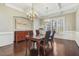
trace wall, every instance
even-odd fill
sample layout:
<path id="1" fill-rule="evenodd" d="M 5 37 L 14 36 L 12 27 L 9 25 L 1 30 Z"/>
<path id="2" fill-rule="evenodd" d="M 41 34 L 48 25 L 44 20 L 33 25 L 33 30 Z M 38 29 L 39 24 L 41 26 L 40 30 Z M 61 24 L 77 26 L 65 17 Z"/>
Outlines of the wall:
<path id="1" fill-rule="evenodd" d="M 33 20 L 33 31 L 36 36 L 36 31 L 34 30 L 38 30 L 40 26 L 40 20 L 37 18 Z"/>
<path id="2" fill-rule="evenodd" d="M 40 27 L 43 28 L 44 28 L 45 23 L 44 19 L 40 19 Z"/>
<path id="3" fill-rule="evenodd" d="M 0 25 L 1 29 L 0 27 L 0 32 L 9 32 L 14 31 L 15 26 L 14 25 L 14 21 L 15 21 L 13 17 L 14 16 L 24 16 L 24 14 L 13 9 L 9 8 L 4 5 L 0 5 Z"/>
<path id="4" fill-rule="evenodd" d="M 34 19 L 33 23 L 34 27 L 34 29 L 39 29 L 40 21 L 39 19 Z"/>
<path id="5" fill-rule="evenodd" d="M 78 32 L 79 34 L 79 8 L 76 13 L 76 32 Z M 79 47 L 79 39 L 76 39 L 76 41 Z M 79 35 L 78 36 L 79 38 Z"/>
<path id="6" fill-rule="evenodd" d="M 63 15 L 65 18 L 65 31 L 76 31 L 76 13 L 74 12 L 72 13 L 70 13 Z"/>
<path id="7" fill-rule="evenodd" d="M 73 13 L 66 14 L 61 16 L 56 16 L 56 17 L 53 17 L 48 19 L 52 19 L 52 20 L 55 19 L 56 20 L 56 19 L 58 20 L 59 18 L 65 17 L 65 31 L 76 31 L 76 20 L 75 19 L 76 19 L 76 13 L 75 12 Z M 40 26 L 42 26 L 44 24 L 44 21 L 43 21 L 44 19 L 41 20 L 41 22 L 42 22 Z M 43 21 L 43 22 L 42 21 Z"/>
<path id="8" fill-rule="evenodd" d="M 79 8 L 76 13 L 76 31 L 79 32 Z"/>
<path id="9" fill-rule="evenodd" d="M 75 13 L 71 13 L 66 15 L 65 16 L 66 21 L 65 19 L 66 26 L 66 31 L 76 31 L 76 14 Z"/>
<path id="10" fill-rule="evenodd" d="M 9 44 L 13 43 L 14 39 L 14 35 L 15 27 L 15 18 L 14 20 L 13 16 L 18 16 L 25 17 L 25 14 L 14 9 L 8 7 L 3 4 L 0 4 L 0 46 L 8 45 Z M 26 27 L 29 28 L 31 26 Z"/>
<path id="11" fill-rule="evenodd" d="M 12 44 L 14 40 L 14 32 L 0 32 L 0 47 L 7 45 Z"/>

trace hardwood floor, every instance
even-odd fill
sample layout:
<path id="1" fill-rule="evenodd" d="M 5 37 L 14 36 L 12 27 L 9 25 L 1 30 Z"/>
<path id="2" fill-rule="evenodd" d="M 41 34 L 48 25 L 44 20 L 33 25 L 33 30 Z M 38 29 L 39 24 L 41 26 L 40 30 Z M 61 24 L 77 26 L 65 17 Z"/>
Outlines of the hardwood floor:
<path id="1" fill-rule="evenodd" d="M 50 56 L 79 56 L 79 49 L 75 41 L 68 40 L 60 39 L 54 39 L 53 52 L 53 54 L 51 53 L 52 51 L 49 49 L 46 50 L 47 55 Z M 1 47 L 0 48 L 0 56 L 25 56 L 29 55 L 29 49 L 28 49 L 25 41 L 21 41 L 23 42 L 20 42 L 16 44 L 15 43 L 7 46 Z M 30 56 L 31 54 L 31 56 L 39 54 L 37 52 L 37 50 L 33 49 L 32 49 L 31 52 Z M 27 48 L 27 52 L 26 54 L 26 50 Z M 41 52 L 42 54 L 42 49 Z"/>

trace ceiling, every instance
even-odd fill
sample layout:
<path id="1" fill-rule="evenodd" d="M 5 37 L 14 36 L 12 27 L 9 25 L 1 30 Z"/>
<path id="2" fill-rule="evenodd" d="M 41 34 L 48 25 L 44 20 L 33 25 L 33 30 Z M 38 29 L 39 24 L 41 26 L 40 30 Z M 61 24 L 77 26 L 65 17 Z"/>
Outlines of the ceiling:
<path id="1" fill-rule="evenodd" d="M 12 6 L 18 8 L 18 10 L 20 10 L 24 12 L 25 13 L 27 13 L 29 8 L 32 8 L 32 4 L 34 9 L 37 13 L 38 13 L 39 17 L 45 17 L 52 14 L 53 15 L 60 14 L 60 13 L 65 11 L 65 12 L 70 10 L 71 11 L 77 10 L 75 9 L 78 8 L 79 4 L 77 3 L 8 3 L 5 5 L 10 5 L 12 8 Z"/>

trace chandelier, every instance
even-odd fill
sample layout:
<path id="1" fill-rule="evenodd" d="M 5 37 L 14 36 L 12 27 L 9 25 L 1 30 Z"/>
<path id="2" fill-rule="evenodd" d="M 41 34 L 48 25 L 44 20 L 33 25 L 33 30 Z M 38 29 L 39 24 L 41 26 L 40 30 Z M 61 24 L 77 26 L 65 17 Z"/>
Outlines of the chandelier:
<path id="1" fill-rule="evenodd" d="M 36 17 L 37 19 L 38 13 L 35 11 L 34 6 L 32 3 L 32 8 L 29 8 L 27 12 L 26 11 L 26 15 L 27 19 L 32 20 L 34 20 Z"/>

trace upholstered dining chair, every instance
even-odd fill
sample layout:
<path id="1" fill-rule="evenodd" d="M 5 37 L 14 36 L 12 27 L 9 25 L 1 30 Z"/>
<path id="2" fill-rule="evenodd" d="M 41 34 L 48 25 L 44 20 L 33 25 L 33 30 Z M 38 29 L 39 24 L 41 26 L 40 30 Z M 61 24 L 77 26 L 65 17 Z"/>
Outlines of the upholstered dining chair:
<path id="1" fill-rule="evenodd" d="M 45 38 L 42 39 L 44 40 L 39 43 L 43 46 L 43 55 L 47 55 L 46 54 L 45 48 L 46 50 L 45 46 L 48 45 L 49 47 L 48 43 L 50 42 L 51 43 L 52 53 L 53 55 L 53 39 L 56 32 L 54 31 L 53 31 L 51 36 L 50 37 L 51 31 L 46 31 Z"/>
<path id="2" fill-rule="evenodd" d="M 45 43 L 48 44 L 48 41 L 50 37 L 51 31 L 46 31 L 45 37 L 44 40 L 45 38 Z"/>
<path id="3" fill-rule="evenodd" d="M 50 37 L 51 43 L 53 41 L 55 33 L 56 33 L 55 29 L 52 33 L 51 37 L 50 35 L 51 39 Z"/>
<path id="4" fill-rule="evenodd" d="M 51 42 L 52 53 L 53 55 L 53 48 L 54 36 L 56 32 L 55 29 L 52 33 L 52 34 L 49 39 L 50 44 Z"/>
<path id="5" fill-rule="evenodd" d="M 33 31 L 29 31 L 29 33 L 28 33 L 30 37 L 33 36 Z"/>
<path id="6" fill-rule="evenodd" d="M 37 37 L 40 33 L 39 30 L 36 30 L 36 35 Z"/>
<path id="7" fill-rule="evenodd" d="M 32 38 L 34 34 L 33 31 L 29 31 L 28 34 L 28 38 L 26 40 L 26 48 L 27 46 L 26 53 L 27 56 L 28 52 L 27 50 L 29 50 L 29 55 L 33 55 L 34 51 L 35 46 L 34 48 L 36 41 L 32 40 L 34 38 Z"/>
<path id="8" fill-rule="evenodd" d="M 45 37 L 43 39 L 40 43 L 42 49 L 43 51 L 43 55 L 46 55 L 45 50 L 47 49 L 45 48 L 48 44 L 48 41 L 50 37 L 51 31 L 46 31 Z M 42 47 L 43 47 L 44 48 L 42 48 Z"/>

